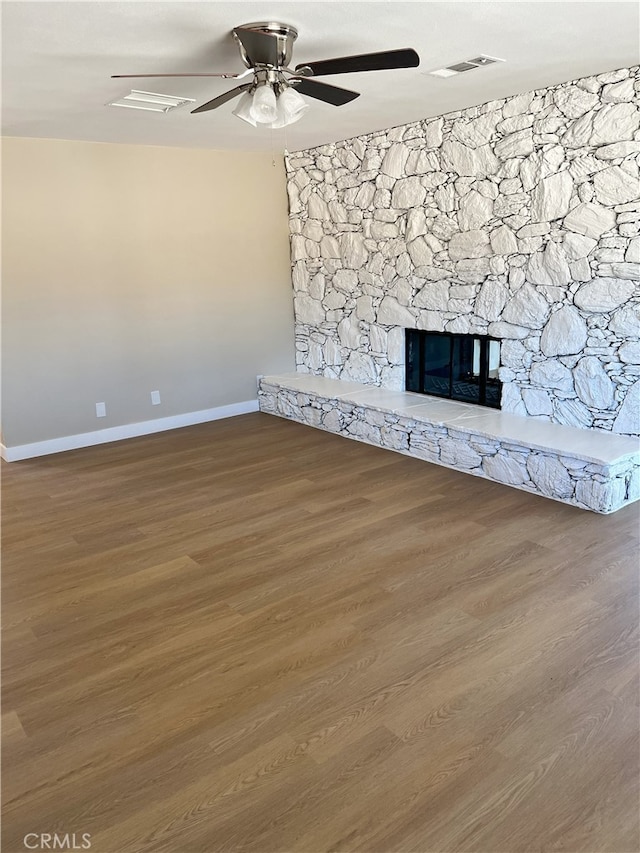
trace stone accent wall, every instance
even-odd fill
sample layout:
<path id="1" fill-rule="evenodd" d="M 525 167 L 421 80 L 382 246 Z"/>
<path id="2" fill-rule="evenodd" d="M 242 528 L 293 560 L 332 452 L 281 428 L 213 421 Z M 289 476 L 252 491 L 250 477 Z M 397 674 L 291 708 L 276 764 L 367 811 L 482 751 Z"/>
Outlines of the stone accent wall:
<path id="1" fill-rule="evenodd" d="M 501 339 L 502 409 L 571 426 L 638 434 L 640 404 L 640 69 L 634 67 L 586 78 L 287 156 L 297 361 L 299 371 L 400 389 L 404 388 L 404 328 L 486 334 Z"/>

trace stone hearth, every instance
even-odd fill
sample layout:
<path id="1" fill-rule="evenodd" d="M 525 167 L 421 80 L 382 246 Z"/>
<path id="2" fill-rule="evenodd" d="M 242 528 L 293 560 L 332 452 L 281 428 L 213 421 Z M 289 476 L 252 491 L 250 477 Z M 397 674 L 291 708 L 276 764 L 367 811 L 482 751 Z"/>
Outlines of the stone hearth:
<path id="1" fill-rule="evenodd" d="M 305 374 L 261 377 L 258 396 L 261 411 L 491 480 L 599 513 L 610 513 L 640 498 L 640 454 L 637 441 L 633 438 L 557 425 L 459 402 Z"/>

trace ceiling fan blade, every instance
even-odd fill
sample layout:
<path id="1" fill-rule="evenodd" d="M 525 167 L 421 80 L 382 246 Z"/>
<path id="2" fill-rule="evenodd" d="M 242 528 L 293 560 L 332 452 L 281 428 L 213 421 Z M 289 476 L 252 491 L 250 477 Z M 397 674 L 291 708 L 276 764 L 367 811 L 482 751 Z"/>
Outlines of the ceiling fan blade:
<path id="1" fill-rule="evenodd" d="M 250 65 L 254 66 L 257 63 L 261 64 L 278 65 L 278 41 L 273 35 L 254 29 L 246 29 L 242 27 L 237 27 L 232 31 L 243 47 Z"/>
<path id="2" fill-rule="evenodd" d="M 111 75 L 111 79 L 118 78 L 151 78 L 190 77 L 207 77 L 216 78 L 237 79 L 252 71 L 252 68 L 247 71 L 240 74 L 228 73 L 164 73 L 142 74 L 127 74 Z"/>
<path id="3" fill-rule="evenodd" d="M 335 106 L 341 106 L 359 97 L 360 93 L 331 85 L 314 80 L 297 78 L 293 78 L 290 82 L 299 93 L 331 104 Z"/>
<path id="4" fill-rule="evenodd" d="M 253 84 L 251 82 L 237 87 L 211 100 L 191 111 L 192 114 L 211 110 L 216 108 L 251 88 Z"/>
<path id="5" fill-rule="evenodd" d="M 419 65 L 420 60 L 416 50 L 409 48 L 351 56 L 307 63 L 295 66 L 295 71 L 303 73 L 306 68 L 311 70 L 311 76 L 318 76 L 366 71 L 381 70 L 415 67 Z"/>

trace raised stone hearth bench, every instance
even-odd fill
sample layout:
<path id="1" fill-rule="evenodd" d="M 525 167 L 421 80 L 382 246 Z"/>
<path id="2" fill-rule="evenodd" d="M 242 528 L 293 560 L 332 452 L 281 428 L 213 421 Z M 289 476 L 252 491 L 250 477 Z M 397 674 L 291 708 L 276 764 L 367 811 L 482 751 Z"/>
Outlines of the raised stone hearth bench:
<path id="1" fill-rule="evenodd" d="M 388 449 L 600 513 L 611 513 L 640 498 L 640 448 L 638 439 L 602 431 L 580 429 L 444 399 L 300 373 L 260 377 L 258 394 L 260 410 L 347 437 Z"/>

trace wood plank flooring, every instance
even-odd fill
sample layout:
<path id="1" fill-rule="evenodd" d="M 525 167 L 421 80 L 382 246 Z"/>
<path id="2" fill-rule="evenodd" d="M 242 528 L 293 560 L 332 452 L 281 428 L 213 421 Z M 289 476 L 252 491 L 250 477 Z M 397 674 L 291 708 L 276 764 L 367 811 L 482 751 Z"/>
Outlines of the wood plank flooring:
<path id="1" fill-rule="evenodd" d="M 3 466 L 3 852 L 24 851 L 26 833 L 90 834 L 93 853 L 163 853 L 374 851 L 521 853 L 536 851 L 638 853 L 639 777 L 638 508 L 601 516 L 259 413 L 182 430 Z"/>

